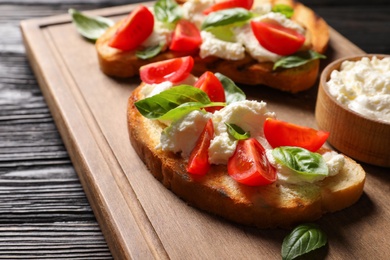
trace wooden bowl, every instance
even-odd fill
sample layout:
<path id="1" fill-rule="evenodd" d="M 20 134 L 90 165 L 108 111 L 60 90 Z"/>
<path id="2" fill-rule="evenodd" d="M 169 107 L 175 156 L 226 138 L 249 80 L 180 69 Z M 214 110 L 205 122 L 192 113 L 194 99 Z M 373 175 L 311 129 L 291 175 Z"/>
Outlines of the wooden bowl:
<path id="1" fill-rule="evenodd" d="M 337 101 L 330 93 L 327 84 L 330 78 L 330 75 L 333 70 L 339 70 L 341 63 L 346 60 L 356 61 L 364 57 L 371 57 L 376 56 L 381 59 L 385 57 L 389 57 L 389 55 L 371 54 L 342 58 L 331 63 L 324 69 L 321 75 L 315 112 L 315 116 L 319 129 L 331 132 L 327 142 L 342 153 L 356 160 L 369 164 L 386 167 L 390 167 L 390 124 L 379 120 L 369 118 L 356 112 L 351 110 L 346 106 Z"/>

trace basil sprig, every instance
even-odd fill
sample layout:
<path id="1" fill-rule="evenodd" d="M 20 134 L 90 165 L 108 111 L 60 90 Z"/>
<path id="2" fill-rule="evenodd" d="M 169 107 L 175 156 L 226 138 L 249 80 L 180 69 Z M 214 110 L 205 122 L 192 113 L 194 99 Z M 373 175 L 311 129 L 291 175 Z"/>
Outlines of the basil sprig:
<path id="1" fill-rule="evenodd" d="M 328 176 L 328 168 L 324 159 L 320 154 L 311 152 L 303 148 L 297 147 L 287 146 L 278 147 L 272 150 L 272 154 L 276 160 L 278 162 L 292 170 L 296 173 L 301 175 L 301 177 L 309 181 L 315 179 L 319 176 L 323 176 L 324 177 Z"/>
<path id="2" fill-rule="evenodd" d="M 179 20 L 182 16 L 182 12 L 179 5 L 178 5 L 176 1 L 172 0 L 159 0 L 153 5 L 154 10 L 154 14 L 157 20 L 158 20 L 166 24 L 173 24 Z"/>
<path id="3" fill-rule="evenodd" d="M 290 260 L 326 245 L 327 241 L 327 236 L 317 225 L 309 223 L 310 224 L 304 224 L 300 225 L 294 229 L 292 231 L 283 241 L 281 252 L 283 260 Z"/>
<path id="4" fill-rule="evenodd" d="M 171 120 L 176 120 L 192 111 L 208 107 L 219 106 L 225 106 L 226 104 L 222 102 L 211 102 L 207 94 L 198 88 L 188 85 L 179 85 L 181 86 L 176 86 L 151 97 L 140 100 L 134 103 L 140 113 L 144 116 L 150 119 Z"/>
<path id="5" fill-rule="evenodd" d="M 327 57 L 323 55 L 312 50 L 308 50 L 310 51 L 297 53 L 296 54 L 288 56 L 286 56 L 275 62 L 273 69 L 274 70 L 278 68 L 291 68 L 300 66 L 317 59 L 324 59 Z"/>
<path id="6" fill-rule="evenodd" d="M 292 17 L 294 13 L 294 9 L 291 6 L 283 4 L 277 4 L 272 7 L 272 12 L 276 12 L 281 13 L 287 17 L 287 18 L 291 18 Z"/>
<path id="7" fill-rule="evenodd" d="M 239 140 L 244 140 L 250 138 L 250 133 L 243 130 L 242 128 L 235 124 L 230 124 L 225 122 L 225 124 L 227 127 L 227 131 L 234 139 Z"/>
<path id="8" fill-rule="evenodd" d="M 201 26 L 201 30 L 205 30 L 208 28 L 227 25 L 240 22 L 244 22 L 247 21 L 253 17 L 253 15 L 251 12 L 244 8 L 233 8 L 229 9 L 225 9 L 220 11 L 213 12 L 208 15 L 203 22 Z"/>
<path id="9" fill-rule="evenodd" d="M 246 96 L 244 92 L 229 78 L 222 74 L 217 72 L 215 75 L 223 85 L 225 93 L 226 103 L 229 104 L 239 101 L 241 101 L 246 100 Z"/>
<path id="10" fill-rule="evenodd" d="M 82 13 L 74 9 L 69 9 L 68 11 L 72 18 L 72 21 L 76 28 L 79 33 L 86 38 L 92 41 L 96 41 L 108 28 L 114 25 L 114 21 L 103 17 L 97 16 L 89 16 Z"/>

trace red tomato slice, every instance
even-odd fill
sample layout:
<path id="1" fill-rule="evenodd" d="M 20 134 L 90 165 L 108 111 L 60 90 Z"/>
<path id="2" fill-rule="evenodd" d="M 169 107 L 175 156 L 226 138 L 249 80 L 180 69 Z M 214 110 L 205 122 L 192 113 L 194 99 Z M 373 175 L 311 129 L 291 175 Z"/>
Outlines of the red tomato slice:
<path id="1" fill-rule="evenodd" d="M 189 75 L 193 67 L 194 61 L 191 56 L 184 56 L 186 57 L 175 58 L 158 62 L 152 63 L 145 65 L 140 68 L 140 76 L 142 81 L 149 84 L 158 83 L 156 84 L 166 81 L 170 81 L 176 83 L 185 80 Z"/>
<path id="2" fill-rule="evenodd" d="M 312 152 L 316 152 L 325 142 L 329 136 L 329 132 L 318 130 L 313 129 L 308 127 L 301 126 L 286 122 L 270 118 L 267 118 L 264 124 L 264 134 L 266 138 L 269 143 L 273 148 L 281 146 L 296 146 L 304 148 Z"/>
<path id="3" fill-rule="evenodd" d="M 135 50 L 139 45 L 143 42 L 152 34 L 154 26 L 154 18 L 152 13 L 144 6 L 140 5 L 129 14 L 122 24 L 108 43 L 109 46 L 115 48 L 125 51 Z"/>
<path id="4" fill-rule="evenodd" d="M 247 139 L 238 141 L 236 149 L 232 157 L 229 158 L 228 163 L 228 174 L 234 179 L 238 182 L 250 186 L 254 186 L 267 185 L 273 183 L 277 177 L 275 168 L 270 164 L 266 156 L 265 150 L 261 144 L 254 138 Z"/>
<path id="5" fill-rule="evenodd" d="M 214 135 L 214 129 L 213 124 L 210 118 L 200 136 L 197 141 L 195 146 L 191 153 L 187 166 L 187 172 L 198 175 L 204 175 L 208 172 L 210 168 L 210 164 L 208 160 L 208 150 L 212 139 Z"/>
<path id="6" fill-rule="evenodd" d="M 252 30 L 258 41 L 263 47 L 271 52 L 281 55 L 285 56 L 290 55 L 298 51 L 305 42 L 305 37 L 294 30 L 290 28 L 283 27 L 282 25 L 275 23 L 271 23 L 251 20 L 251 26 Z"/>
<path id="7" fill-rule="evenodd" d="M 254 0 L 227 0 L 217 3 L 203 11 L 204 14 L 206 15 L 212 12 L 213 12 L 225 9 L 234 8 L 240 7 L 249 10 L 251 9 L 254 2 Z"/>
<path id="8" fill-rule="evenodd" d="M 225 92 L 222 84 L 219 80 L 212 72 L 208 71 L 204 72 L 197 81 L 194 86 L 206 92 L 212 102 L 224 102 L 226 101 L 225 96 Z M 213 112 L 220 109 L 223 107 L 210 107 L 205 109 L 207 110 L 206 111 L 214 113 Z"/>
<path id="9" fill-rule="evenodd" d="M 177 24 L 175 28 L 175 30 L 173 34 L 171 43 L 169 48 L 174 51 L 193 51 L 198 49 L 202 42 L 202 40 L 199 29 L 194 24 L 189 21 L 185 20 L 180 20 Z"/>

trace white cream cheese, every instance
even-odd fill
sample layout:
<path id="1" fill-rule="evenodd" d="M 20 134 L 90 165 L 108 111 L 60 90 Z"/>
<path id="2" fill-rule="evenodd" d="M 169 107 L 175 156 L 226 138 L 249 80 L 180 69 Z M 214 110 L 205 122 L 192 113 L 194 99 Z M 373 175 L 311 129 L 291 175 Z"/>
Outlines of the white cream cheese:
<path id="1" fill-rule="evenodd" d="M 265 102 L 261 102 L 245 100 L 243 101 L 233 103 L 214 113 L 212 118 L 214 126 L 215 137 L 211 142 L 209 149 L 209 162 L 212 164 L 227 164 L 228 160 L 234 152 L 236 147 L 237 141 L 228 134 L 226 124 L 224 123 L 235 124 L 242 128 L 245 131 L 250 133 L 252 137 L 263 137 L 263 126 L 264 122 L 267 117 L 274 117 L 274 113 L 268 111 Z"/>
<path id="2" fill-rule="evenodd" d="M 213 0 L 187 0 L 182 6 L 183 18 L 188 20 L 193 23 L 199 28 L 200 28 L 202 23 L 206 16 L 206 15 L 203 14 L 203 11 L 214 4 L 216 2 Z"/>
<path id="3" fill-rule="evenodd" d="M 161 135 L 160 142 L 160 146 L 163 151 L 171 151 L 175 153 L 181 153 L 183 158 L 188 158 L 196 143 L 207 122 L 211 116 L 211 113 L 206 113 L 196 110 L 191 112 L 182 118 L 174 122 L 163 131 Z"/>
<path id="4" fill-rule="evenodd" d="M 245 58 L 245 49 L 241 43 L 237 43 L 224 41 L 217 38 L 211 33 L 206 31 L 201 31 L 202 43 L 200 47 L 200 51 L 199 56 L 203 58 L 210 56 L 214 56 L 228 60 L 239 60 Z"/>
<path id="5" fill-rule="evenodd" d="M 328 175 L 331 176 L 333 176 L 339 173 L 339 171 L 343 168 L 345 161 L 345 160 L 344 156 L 334 151 L 331 151 L 327 152 L 322 155 L 328 167 L 328 171 L 329 171 Z"/>
<path id="6" fill-rule="evenodd" d="M 280 183 L 296 184 L 305 183 L 312 183 L 320 181 L 327 177 L 327 176 L 318 175 L 318 176 L 309 180 L 302 175 L 296 173 L 292 170 L 286 166 L 276 162 L 276 161 L 272 154 L 272 149 L 267 149 L 266 152 L 267 157 L 270 163 L 274 166 L 277 171 L 277 177 L 278 175 L 277 182 Z M 345 161 L 344 156 L 341 155 L 333 151 L 331 151 L 323 154 L 322 156 L 325 161 L 328 168 L 328 176 L 333 176 L 339 173 L 344 165 Z"/>
<path id="7" fill-rule="evenodd" d="M 252 7 L 251 12 L 257 15 L 263 15 L 272 11 L 272 7 L 271 3 L 262 3 L 258 1 L 254 1 L 254 3 Z"/>
<path id="8" fill-rule="evenodd" d="M 327 83 L 331 95 L 335 97 L 338 102 L 347 106 L 352 110 L 365 116 L 390 123 L 390 58 L 379 59 L 375 56 L 371 59 L 365 57 L 358 61 L 347 61 L 343 62 L 339 70 L 334 70 L 331 74 L 330 79 Z"/>

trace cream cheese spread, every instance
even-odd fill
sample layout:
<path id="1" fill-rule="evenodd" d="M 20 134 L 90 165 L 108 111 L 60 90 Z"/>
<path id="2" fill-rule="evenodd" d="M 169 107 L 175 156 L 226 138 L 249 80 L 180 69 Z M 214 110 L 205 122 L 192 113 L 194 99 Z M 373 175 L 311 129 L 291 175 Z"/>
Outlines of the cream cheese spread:
<path id="1" fill-rule="evenodd" d="M 330 76 L 330 79 L 327 83 L 330 94 L 337 99 L 336 100 L 350 109 L 362 115 L 389 123 L 390 123 L 390 57 L 380 59 L 375 56 L 371 58 L 365 57 L 358 61 L 344 61 L 341 65 L 340 70 L 333 70 Z"/>
<path id="2" fill-rule="evenodd" d="M 202 59 L 208 56 L 214 56 L 228 60 L 239 60 L 245 58 L 245 49 L 241 43 L 229 42 L 221 40 L 215 37 L 212 33 L 205 31 L 201 31 L 202 43 L 200 49 L 199 55 Z"/>
<path id="3" fill-rule="evenodd" d="M 328 176 L 318 175 L 314 178 L 308 179 L 303 176 L 303 175 L 295 173 L 295 172 L 286 166 L 278 163 L 276 161 L 272 154 L 272 149 L 267 149 L 266 152 L 267 157 L 270 163 L 274 166 L 277 171 L 277 183 L 286 183 L 293 184 L 308 183 L 312 183 L 320 181 L 329 176 L 333 176 L 339 173 L 339 171 L 343 168 L 345 161 L 344 156 L 333 151 L 327 152 L 322 155 L 325 161 L 328 168 Z"/>
<path id="4" fill-rule="evenodd" d="M 217 38 L 211 33 L 206 31 L 201 31 L 202 43 L 200 47 L 200 57 L 203 58 L 210 56 L 214 56 L 228 60 L 239 60 L 245 58 L 245 50 L 251 57 L 260 62 L 264 62 L 268 61 L 275 62 L 281 58 L 281 56 L 271 52 L 261 46 L 253 33 L 250 24 L 245 24 L 247 25 L 237 27 L 233 29 L 235 36 L 235 42 L 224 41 Z M 277 23 L 283 26 L 294 30 L 301 34 L 305 35 L 305 29 L 301 26 L 284 15 L 280 13 L 271 12 L 272 7 L 269 3 L 261 4 L 255 4 L 251 11 L 259 16 L 253 20 L 272 22 Z M 206 16 L 203 13 L 203 11 L 218 1 L 210 0 L 190 0 L 183 4 L 182 8 L 183 12 L 183 17 L 196 24 L 199 29 Z"/>
<path id="5" fill-rule="evenodd" d="M 163 131 L 161 135 L 160 142 L 160 146 L 163 151 L 171 151 L 175 153 L 181 153 L 183 158 L 188 158 L 195 145 L 209 118 L 211 118 L 211 113 L 207 113 L 196 110 L 191 112 L 179 120 L 174 122 Z"/>
<path id="6" fill-rule="evenodd" d="M 233 154 L 236 148 L 237 142 L 228 132 L 226 123 L 237 125 L 259 141 L 266 150 L 267 158 L 277 171 L 278 178 L 277 182 L 282 183 L 297 184 L 305 182 L 315 182 L 320 181 L 326 177 L 321 176 L 308 180 L 275 160 L 272 154 L 272 149 L 265 138 L 263 131 L 263 125 L 267 117 L 275 118 L 275 113 L 268 111 L 266 102 L 261 101 L 245 100 L 232 103 L 213 113 L 197 110 L 190 113 L 178 120 L 172 123 L 161 132 L 160 143 L 157 148 L 166 151 L 170 151 L 176 153 L 180 153 L 183 158 L 188 159 L 196 143 L 208 120 L 212 118 L 214 129 L 214 137 L 211 141 L 209 149 L 209 164 L 227 164 L 228 160 Z M 329 173 L 328 176 L 337 175 L 344 165 L 344 156 L 332 151 L 322 154 L 327 165 Z M 151 96 L 171 87 L 175 84 L 168 82 L 164 82 L 159 84 L 145 84 L 143 91 L 144 96 Z M 196 77 L 190 75 L 187 79 L 183 81 L 188 83 L 196 81 Z M 180 85 L 180 82 L 175 85 Z"/>
<path id="7" fill-rule="evenodd" d="M 234 152 L 236 147 L 237 141 L 231 137 L 227 130 L 225 123 L 233 124 L 237 125 L 245 131 L 250 133 L 252 137 L 263 136 L 263 126 L 264 122 L 267 117 L 274 117 L 274 113 L 268 111 L 265 102 L 261 102 L 245 100 L 243 101 L 233 103 L 214 113 L 212 118 L 214 126 L 215 137 L 211 142 L 209 150 L 209 162 L 212 164 L 227 164 L 228 160 Z"/>
<path id="8" fill-rule="evenodd" d="M 206 16 L 206 15 L 203 14 L 203 11 L 214 4 L 216 2 L 213 0 L 187 0 L 182 6 L 183 18 L 184 18 L 190 21 L 195 24 L 198 28 L 200 28 L 202 23 Z"/>

